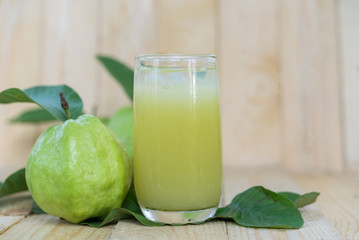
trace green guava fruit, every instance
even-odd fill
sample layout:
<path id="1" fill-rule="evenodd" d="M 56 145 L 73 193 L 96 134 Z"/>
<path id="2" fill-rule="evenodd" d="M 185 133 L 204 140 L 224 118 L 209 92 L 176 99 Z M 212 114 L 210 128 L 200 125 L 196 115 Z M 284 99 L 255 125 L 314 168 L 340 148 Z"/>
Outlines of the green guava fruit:
<path id="1" fill-rule="evenodd" d="M 107 124 L 108 127 L 113 131 L 123 144 L 125 148 L 131 159 L 133 159 L 133 108 L 129 106 L 122 108 L 115 113 L 111 118 Z"/>
<path id="2" fill-rule="evenodd" d="M 96 117 L 89 115 L 83 115 L 75 120 L 67 120 L 61 125 L 55 125 L 46 130 L 37 140 L 29 156 L 26 168 L 26 181 L 29 191 L 40 208 L 50 215 L 61 217 L 72 223 L 78 223 L 90 218 L 103 219 L 112 209 L 120 207 L 131 185 L 132 173 L 132 166 L 128 155 L 114 134 Z"/>

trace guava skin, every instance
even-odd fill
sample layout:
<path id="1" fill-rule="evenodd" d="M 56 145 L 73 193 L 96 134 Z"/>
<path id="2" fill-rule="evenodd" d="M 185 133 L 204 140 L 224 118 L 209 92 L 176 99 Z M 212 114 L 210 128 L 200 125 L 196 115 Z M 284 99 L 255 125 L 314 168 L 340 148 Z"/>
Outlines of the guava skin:
<path id="1" fill-rule="evenodd" d="M 120 207 L 131 185 L 132 171 L 131 163 L 127 154 L 112 132 L 96 117 L 89 115 L 83 115 L 75 120 L 68 120 L 63 124 L 50 127 L 37 140 L 28 158 L 25 175 L 29 191 L 40 208 L 50 215 L 61 217 L 72 223 L 78 223 L 89 218 L 103 219 L 112 209 Z"/>

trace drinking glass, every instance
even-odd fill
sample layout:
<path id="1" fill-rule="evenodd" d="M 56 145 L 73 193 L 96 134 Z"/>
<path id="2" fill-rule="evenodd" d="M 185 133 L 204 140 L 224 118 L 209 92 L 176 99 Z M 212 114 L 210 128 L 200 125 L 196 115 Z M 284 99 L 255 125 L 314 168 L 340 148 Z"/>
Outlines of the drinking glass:
<path id="1" fill-rule="evenodd" d="M 222 156 L 219 97 L 216 57 L 212 55 L 190 55 L 177 54 L 173 55 L 140 55 L 135 59 L 134 106 L 134 177 L 135 189 L 139 204 L 143 213 L 147 219 L 157 222 L 175 224 L 196 223 L 212 217 L 216 211 L 220 200 L 222 184 Z"/>

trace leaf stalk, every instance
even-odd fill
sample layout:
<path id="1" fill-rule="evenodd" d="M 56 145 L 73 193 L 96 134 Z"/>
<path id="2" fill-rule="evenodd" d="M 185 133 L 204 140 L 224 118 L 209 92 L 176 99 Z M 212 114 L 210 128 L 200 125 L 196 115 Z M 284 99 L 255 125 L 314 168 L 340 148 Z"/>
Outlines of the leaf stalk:
<path id="1" fill-rule="evenodd" d="M 64 93 L 62 92 L 60 92 L 61 106 L 65 112 L 66 116 L 67 119 L 71 119 L 71 115 L 69 109 L 69 105 L 65 97 L 64 98 Z"/>

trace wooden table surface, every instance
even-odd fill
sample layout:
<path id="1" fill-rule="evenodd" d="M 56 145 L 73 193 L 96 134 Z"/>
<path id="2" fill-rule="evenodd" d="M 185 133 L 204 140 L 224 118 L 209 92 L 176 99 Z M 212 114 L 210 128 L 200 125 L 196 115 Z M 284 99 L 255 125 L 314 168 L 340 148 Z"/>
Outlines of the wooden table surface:
<path id="1" fill-rule="evenodd" d="M 236 194 L 254 185 L 262 185 L 274 191 L 292 191 L 300 193 L 318 190 L 321 194 L 316 203 L 301 209 L 305 222 L 303 227 L 298 230 L 283 230 L 247 228 L 236 225 L 232 222 L 220 221 L 212 221 L 202 225 L 189 225 L 176 227 L 172 226 L 158 227 L 145 227 L 133 220 L 123 220 L 115 224 L 98 229 L 85 226 L 71 224 L 56 217 L 45 215 L 32 215 L 26 216 L 31 208 L 32 200 L 28 193 L 19 194 L 15 196 L 7 197 L 0 200 L 0 239 L 34 239 L 38 240 L 43 239 L 107 239 L 111 240 L 116 239 L 210 239 L 218 240 L 223 239 L 307 239 L 359 239 L 359 181 L 346 176 L 324 176 L 292 175 L 278 168 L 256 169 L 246 169 L 235 167 L 225 167 L 224 172 L 224 186 L 222 200 L 222 205 L 229 203 Z"/>

